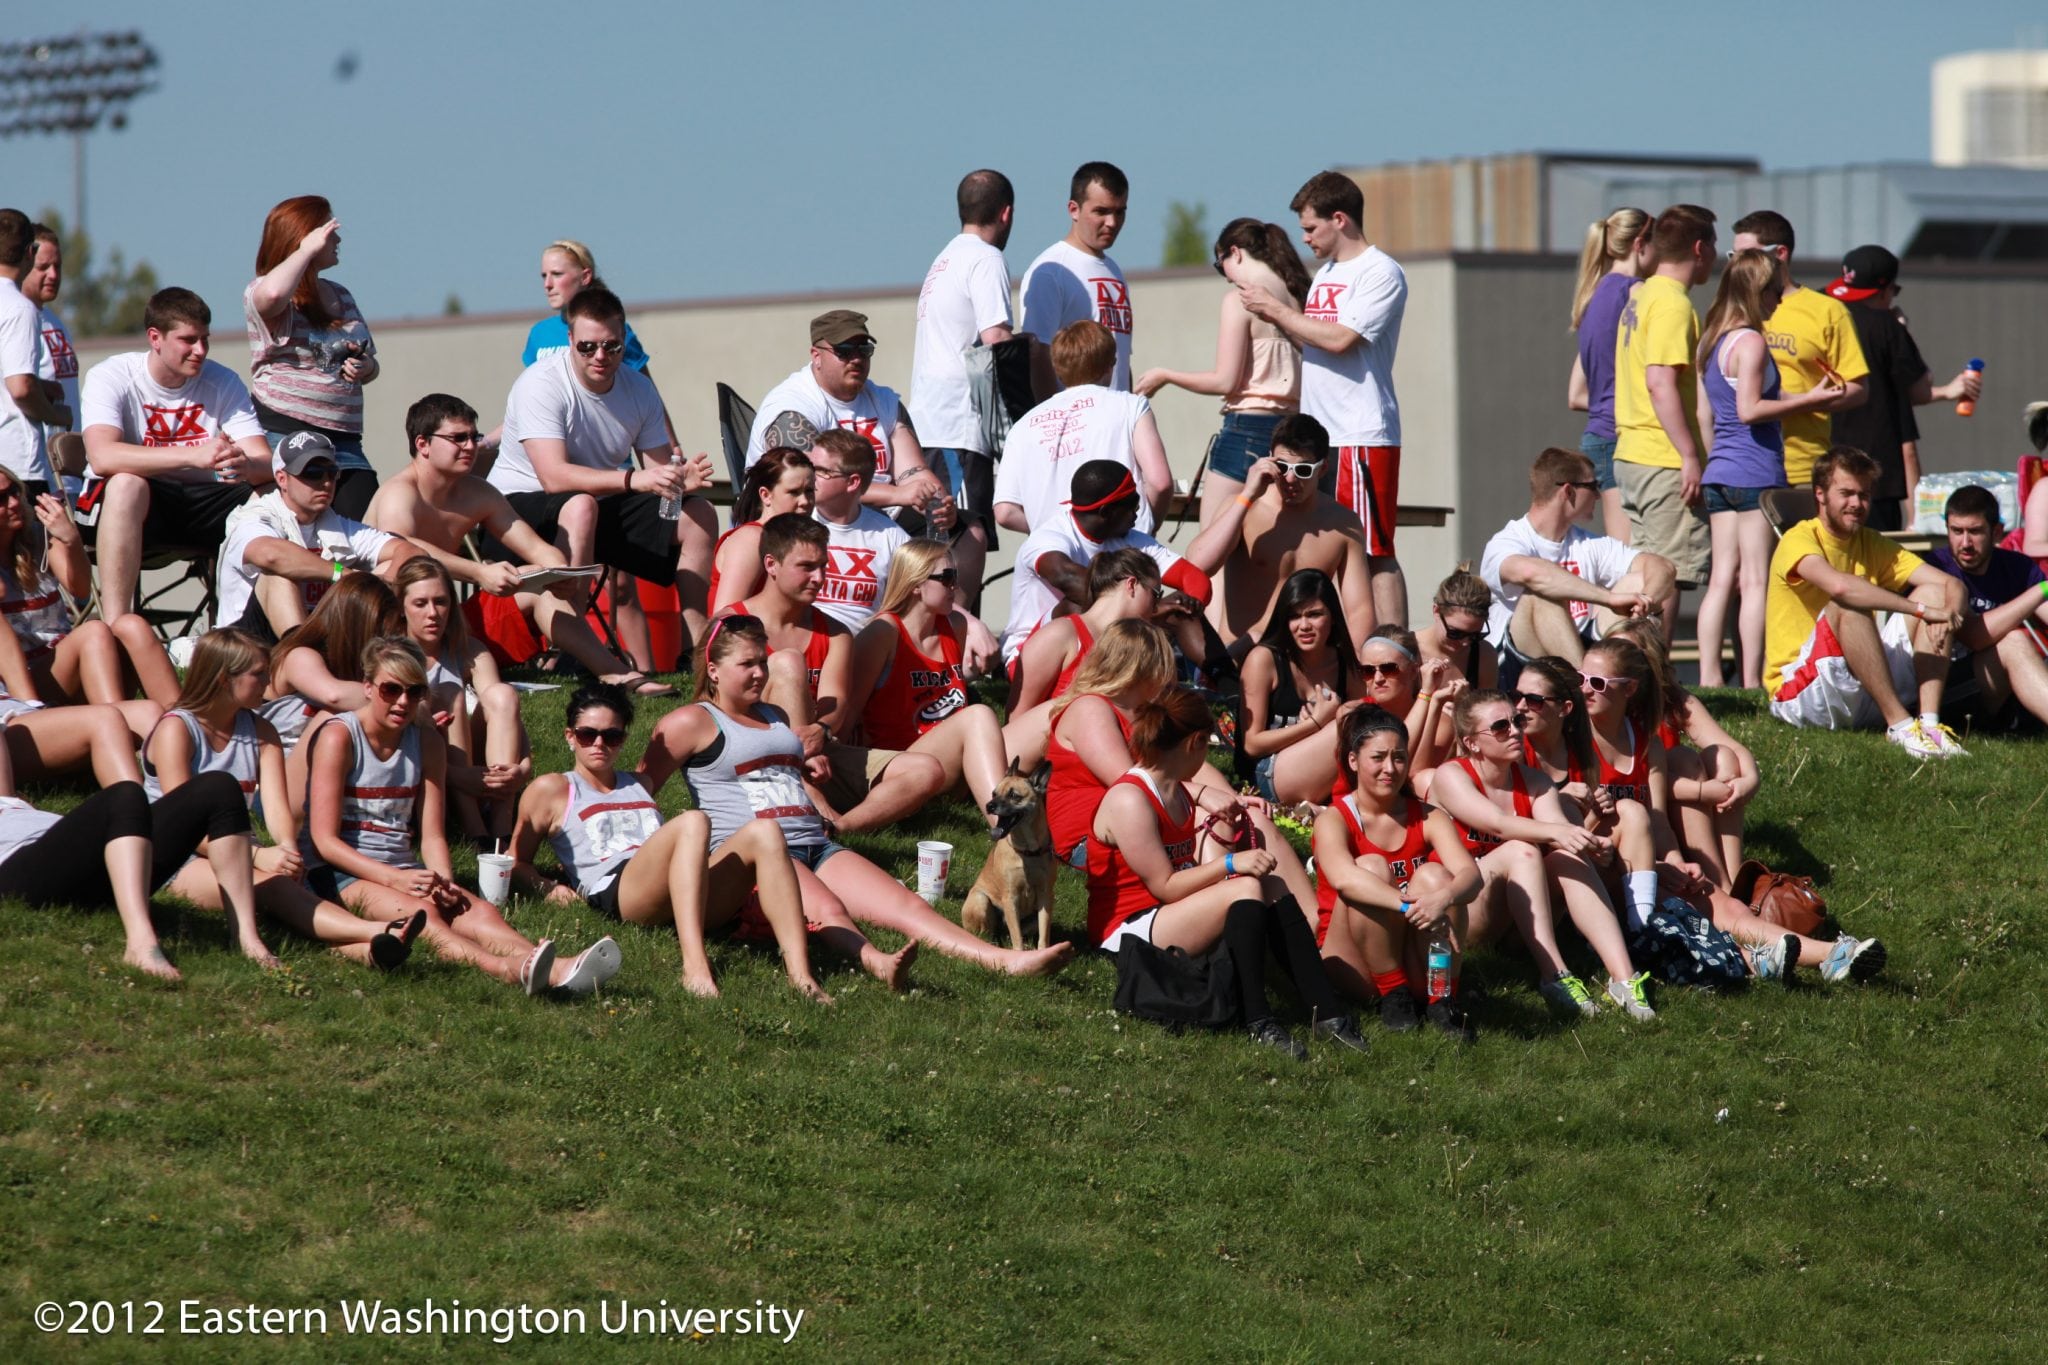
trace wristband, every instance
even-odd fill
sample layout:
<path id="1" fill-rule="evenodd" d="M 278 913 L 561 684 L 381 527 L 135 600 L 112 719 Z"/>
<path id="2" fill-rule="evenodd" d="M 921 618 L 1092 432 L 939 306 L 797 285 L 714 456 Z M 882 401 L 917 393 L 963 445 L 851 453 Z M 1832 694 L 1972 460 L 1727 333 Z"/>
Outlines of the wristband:
<path id="1" fill-rule="evenodd" d="M 1424 691 L 1416 693 L 1416 700 L 1421 701 L 1434 701 L 1435 695 L 1433 692 Z"/>
<path id="2" fill-rule="evenodd" d="M 1253 500 L 1241 492 L 1235 496 L 1235 502 L 1241 507 L 1248 509 L 1253 505 Z"/>
<path id="3" fill-rule="evenodd" d="M 332 564 L 332 580 L 337 583 L 343 578 L 345 571 L 345 567 L 341 561 L 334 561 Z"/>
<path id="4" fill-rule="evenodd" d="M 1926 612 L 1926 603 L 1917 601 L 1914 604 L 1914 611 L 1917 618 L 1925 620 Z"/>
<path id="5" fill-rule="evenodd" d="M 1400 902 L 1399 908 L 1399 912 L 1405 920 L 1409 916 L 1414 906 L 1414 902 L 1405 899 Z"/>
<path id="6" fill-rule="evenodd" d="M 2044 598 L 2048 598 L 2048 579 L 2044 579 L 2042 583 L 2039 585 L 2041 594 Z"/>
<path id="7" fill-rule="evenodd" d="M 623 480 L 623 491 L 631 492 L 631 480 L 634 470 L 630 460 L 622 470 Z"/>
<path id="8" fill-rule="evenodd" d="M 1234 852 L 1226 851 L 1224 862 L 1227 877 L 1235 875 L 1234 860 Z"/>

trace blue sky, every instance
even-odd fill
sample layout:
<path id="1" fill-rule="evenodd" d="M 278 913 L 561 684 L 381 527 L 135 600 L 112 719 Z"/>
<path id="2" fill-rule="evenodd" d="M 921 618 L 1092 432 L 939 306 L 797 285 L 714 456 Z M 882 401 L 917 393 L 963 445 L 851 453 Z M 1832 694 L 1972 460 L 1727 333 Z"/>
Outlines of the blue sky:
<path id="1" fill-rule="evenodd" d="M 345 226 L 341 279 L 373 318 L 437 313 L 451 291 L 472 311 L 540 310 L 537 252 L 557 235 L 589 241 L 608 280 L 630 301 L 913 284 L 953 228 L 952 189 L 962 172 L 984 164 L 1006 170 L 1020 192 L 1012 271 L 1065 230 L 1066 181 L 1078 162 L 1099 157 L 1118 162 L 1133 179 L 1132 218 L 1115 253 L 1129 269 L 1157 264 L 1169 201 L 1205 202 L 1211 229 L 1242 212 L 1284 221 L 1291 191 L 1320 167 L 1530 149 L 1744 154 L 1782 168 L 1927 157 L 1930 62 L 1943 54 L 2043 40 L 2039 1 L 1990 0 L 1942 9 L 1890 0 L 1852 6 L 1694 4 L 1683 27 L 1659 22 L 1657 8 L 1552 4 L 1327 5 L 1317 9 L 1161 0 L 1036 0 L 1029 4 L 549 4 L 363 0 L 341 5 L 160 5 L 94 0 L 94 28 L 139 28 L 164 57 L 160 88 L 136 104 L 129 129 L 89 140 L 88 219 L 98 244 L 118 246 L 232 313 L 269 206 L 292 193 L 326 193 Z M 68 138 L 0 140 L 0 200 L 33 211 L 72 200 Z M 344 52 L 358 60 L 352 80 L 334 75 Z"/>

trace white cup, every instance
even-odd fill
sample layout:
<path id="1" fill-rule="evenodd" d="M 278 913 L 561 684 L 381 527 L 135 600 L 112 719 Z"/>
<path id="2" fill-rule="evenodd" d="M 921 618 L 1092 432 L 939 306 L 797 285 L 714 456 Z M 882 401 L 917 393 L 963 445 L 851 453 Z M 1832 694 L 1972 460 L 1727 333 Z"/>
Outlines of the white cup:
<path id="1" fill-rule="evenodd" d="M 918 860 L 918 881 L 917 894 L 929 904 L 935 905 L 944 895 L 953 853 L 953 845 L 942 841 L 920 841 L 917 846 Z"/>
<path id="2" fill-rule="evenodd" d="M 478 879 L 480 894 L 493 906 L 502 908 L 509 898 L 511 873 L 513 858 L 510 854 L 492 853 L 479 853 L 477 857 L 478 863 Z"/>

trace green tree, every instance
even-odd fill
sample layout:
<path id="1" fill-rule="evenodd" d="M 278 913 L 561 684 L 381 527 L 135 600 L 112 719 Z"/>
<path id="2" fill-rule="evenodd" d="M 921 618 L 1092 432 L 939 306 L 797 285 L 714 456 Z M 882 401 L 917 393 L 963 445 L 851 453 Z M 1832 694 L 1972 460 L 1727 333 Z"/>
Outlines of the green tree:
<path id="1" fill-rule="evenodd" d="M 1209 263 L 1212 258 L 1212 244 L 1205 224 L 1206 208 L 1205 203 L 1187 204 L 1176 200 L 1169 203 L 1162 259 L 1163 266 L 1197 266 Z"/>
<path id="2" fill-rule="evenodd" d="M 465 306 L 459 295 L 451 291 L 445 298 L 441 314 L 446 317 L 462 316 L 465 312 Z"/>
<path id="3" fill-rule="evenodd" d="M 39 221 L 56 231 L 62 249 L 63 275 L 57 306 L 73 336 L 125 335 L 141 331 L 147 301 L 160 287 L 159 277 L 147 260 L 138 261 L 131 267 L 118 247 L 109 250 L 106 266 L 95 269 L 91 241 L 87 234 L 68 230 L 59 212 L 46 206 Z"/>

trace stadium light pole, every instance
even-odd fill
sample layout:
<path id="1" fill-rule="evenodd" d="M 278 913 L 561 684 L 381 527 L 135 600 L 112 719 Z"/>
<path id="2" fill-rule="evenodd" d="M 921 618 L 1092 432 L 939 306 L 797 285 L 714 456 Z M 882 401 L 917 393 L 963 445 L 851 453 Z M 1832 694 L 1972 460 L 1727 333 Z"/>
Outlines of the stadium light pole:
<path id="1" fill-rule="evenodd" d="M 153 74 L 159 63 L 158 53 L 136 32 L 80 32 L 74 35 L 0 44 L 0 139 L 23 135 L 69 133 L 73 139 L 73 232 L 85 232 L 85 137 L 104 124 L 118 130 L 126 126 L 126 105 L 156 88 Z"/>

